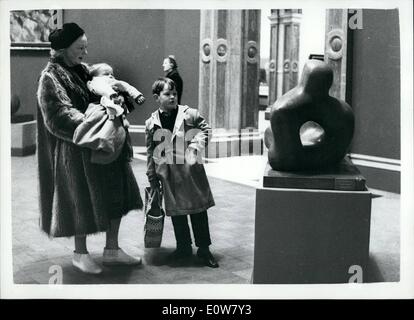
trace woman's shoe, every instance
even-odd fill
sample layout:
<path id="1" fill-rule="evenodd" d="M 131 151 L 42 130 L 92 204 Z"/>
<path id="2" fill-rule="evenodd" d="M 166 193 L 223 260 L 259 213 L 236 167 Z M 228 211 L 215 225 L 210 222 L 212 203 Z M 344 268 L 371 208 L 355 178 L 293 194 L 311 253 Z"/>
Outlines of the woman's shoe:
<path id="1" fill-rule="evenodd" d="M 74 252 L 74 257 L 73 255 L 72 263 L 74 267 L 75 268 L 85 273 L 90 274 L 99 274 L 102 272 L 102 268 L 92 259 L 88 253 L 84 254 L 82 254 Z"/>
<path id="2" fill-rule="evenodd" d="M 124 252 L 121 248 L 115 249 L 106 249 L 105 247 L 103 254 L 103 264 L 106 265 L 110 266 L 117 265 L 138 265 L 142 263 L 142 259 L 139 257 L 136 258 L 129 255 Z"/>
<path id="3" fill-rule="evenodd" d="M 197 252 L 197 257 L 201 259 L 204 264 L 205 265 L 211 268 L 218 268 L 219 266 L 213 255 L 211 253 L 208 248 L 199 248 Z"/>

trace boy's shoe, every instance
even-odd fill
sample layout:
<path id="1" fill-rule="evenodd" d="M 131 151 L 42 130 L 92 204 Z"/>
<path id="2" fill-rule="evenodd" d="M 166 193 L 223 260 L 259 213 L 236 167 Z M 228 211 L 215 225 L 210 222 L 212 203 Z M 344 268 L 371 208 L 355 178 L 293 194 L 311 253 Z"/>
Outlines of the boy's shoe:
<path id="1" fill-rule="evenodd" d="M 199 248 L 197 252 L 197 257 L 201 259 L 204 265 L 205 265 L 211 268 L 218 268 L 219 266 L 213 255 L 211 253 L 208 248 Z"/>
<path id="2" fill-rule="evenodd" d="M 88 253 L 84 254 L 82 254 L 74 252 L 74 255 L 72 261 L 74 268 L 88 274 L 99 274 L 102 272 L 102 268 L 92 259 Z"/>
<path id="3" fill-rule="evenodd" d="M 136 258 L 129 255 L 124 252 L 121 248 L 115 249 L 106 249 L 105 247 L 103 254 L 103 264 L 106 265 L 110 266 L 119 265 L 138 265 L 142 263 L 142 259 L 139 257 Z"/>

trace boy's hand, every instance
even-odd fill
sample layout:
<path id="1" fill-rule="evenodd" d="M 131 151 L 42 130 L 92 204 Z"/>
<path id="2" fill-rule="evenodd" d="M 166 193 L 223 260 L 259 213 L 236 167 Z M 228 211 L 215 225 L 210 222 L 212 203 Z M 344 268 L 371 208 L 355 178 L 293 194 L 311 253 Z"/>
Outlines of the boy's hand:
<path id="1" fill-rule="evenodd" d="M 137 104 L 140 105 L 144 103 L 145 102 L 145 98 L 144 95 L 140 94 L 142 95 L 139 95 L 136 99 Z"/>
<path id="2" fill-rule="evenodd" d="M 197 150 L 191 147 L 188 147 L 185 153 L 185 158 L 186 162 L 190 165 L 194 165 L 197 161 Z"/>
<path id="3" fill-rule="evenodd" d="M 161 184 L 159 180 L 157 179 L 153 179 L 155 180 L 151 180 L 150 183 L 151 189 L 154 190 L 160 191 L 161 189 Z"/>

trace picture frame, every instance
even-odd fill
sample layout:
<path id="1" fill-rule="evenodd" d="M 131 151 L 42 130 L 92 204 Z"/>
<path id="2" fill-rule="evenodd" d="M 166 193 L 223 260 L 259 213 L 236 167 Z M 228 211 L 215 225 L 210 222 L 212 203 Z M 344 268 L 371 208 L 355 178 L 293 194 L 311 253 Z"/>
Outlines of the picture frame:
<path id="1" fill-rule="evenodd" d="M 52 9 L 46 9 L 42 10 L 16 10 L 10 11 L 10 49 L 17 50 L 50 50 L 50 42 L 48 41 L 48 37 L 51 31 L 57 28 L 62 28 L 62 10 Z"/>

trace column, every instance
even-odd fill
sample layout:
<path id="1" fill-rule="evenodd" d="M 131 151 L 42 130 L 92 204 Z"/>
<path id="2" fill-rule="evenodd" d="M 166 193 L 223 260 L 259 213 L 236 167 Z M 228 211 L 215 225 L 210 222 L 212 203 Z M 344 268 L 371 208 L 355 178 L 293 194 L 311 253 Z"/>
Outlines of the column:
<path id="1" fill-rule="evenodd" d="M 300 29 L 301 9 L 272 9 L 270 18 L 271 24 L 271 43 L 269 67 L 269 88 L 268 105 L 270 106 L 281 96 L 286 92 L 297 85 L 298 79 L 298 69 Z"/>
<path id="2" fill-rule="evenodd" d="M 350 35 L 348 27 L 348 10 L 340 9 L 328 9 L 326 15 L 326 25 L 325 48 L 325 61 L 334 69 L 334 75 L 333 84 L 330 90 L 331 95 L 337 98 L 350 102 L 349 96 L 351 91 L 347 89 L 347 71 L 348 73 L 348 79 L 352 78 L 350 73 L 351 69 L 350 67 L 348 72 L 347 67 L 351 61 L 348 61 L 350 56 L 349 52 L 351 48 Z"/>
<path id="3" fill-rule="evenodd" d="M 213 128 L 240 130 L 244 128 L 257 128 L 258 124 L 259 87 L 260 46 L 259 42 L 260 34 L 260 10 L 202 10 L 200 26 L 200 62 L 199 111 L 206 117 Z"/>

